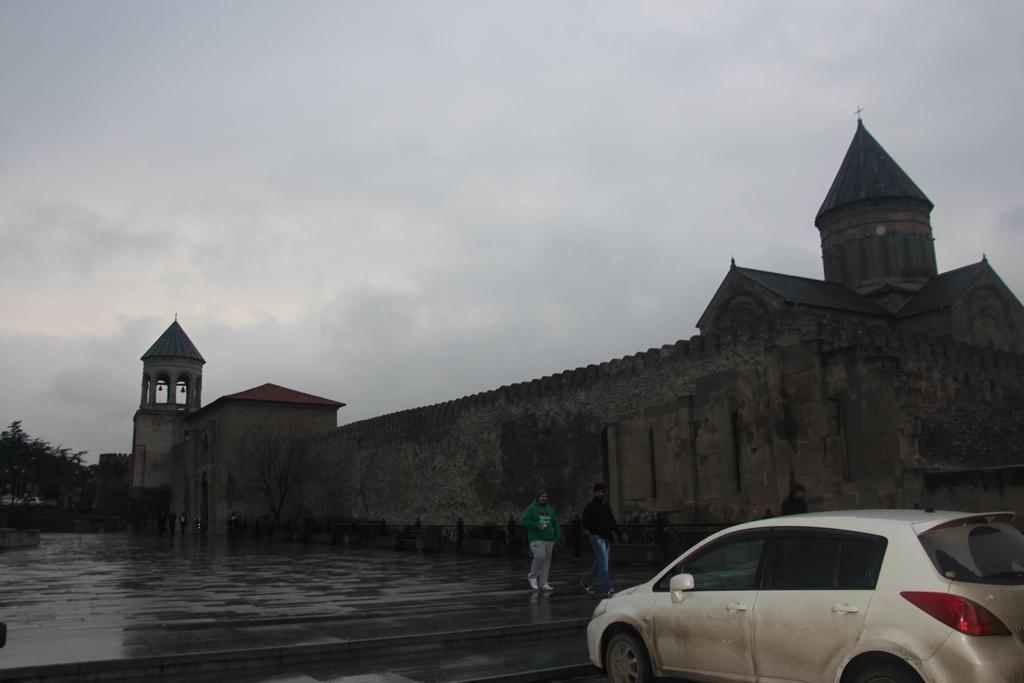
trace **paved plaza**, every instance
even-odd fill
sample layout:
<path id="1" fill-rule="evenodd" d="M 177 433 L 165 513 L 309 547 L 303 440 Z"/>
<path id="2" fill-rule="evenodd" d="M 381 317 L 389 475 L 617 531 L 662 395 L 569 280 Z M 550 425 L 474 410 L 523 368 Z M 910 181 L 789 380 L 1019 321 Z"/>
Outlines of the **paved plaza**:
<path id="1" fill-rule="evenodd" d="M 590 557 L 573 558 L 569 551 L 556 552 L 552 577 L 555 593 L 541 594 L 527 588 L 528 558 L 477 557 L 451 553 L 427 554 L 282 542 L 230 542 L 223 538 L 140 534 L 46 534 L 38 548 L 0 552 L 0 620 L 8 624 L 7 646 L 0 650 L 0 680 L 27 679 L 33 672 L 72 681 L 121 667 L 125 677 L 189 671 L 188 680 L 196 680 L 205 662 L 212 680 L 279 681 L 343 680 L 422 681 L 479 680 L 525 671 L 587 669 L 583 627 L 596 601 L 574 588 Z M 619 589 L 650 577 L 654 567 L 614 567 Z M 126 663 L 140 665 L 133 675 Z"/>

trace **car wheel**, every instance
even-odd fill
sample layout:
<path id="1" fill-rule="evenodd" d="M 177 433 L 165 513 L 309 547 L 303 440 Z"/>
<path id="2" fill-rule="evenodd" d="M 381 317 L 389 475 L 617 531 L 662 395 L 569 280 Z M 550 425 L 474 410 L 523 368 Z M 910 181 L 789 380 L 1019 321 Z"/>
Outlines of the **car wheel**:
<path id="1" fill-rule="evenodd" d="M 903 667 L 896 664 L 887 663 L 869 664 L 852 679 L 852 683 L 920 683 L 920 678 Z"/>
<path id="2" fill-rule="evenodd" d="M 605 652 L 605 667 L 609 680 L 615 683 L 648 683 L 653 680 L 650 663 L 646 649 L 639 637 L 632 633 L 623 631 L 618 633 L 611 638 Z"/>

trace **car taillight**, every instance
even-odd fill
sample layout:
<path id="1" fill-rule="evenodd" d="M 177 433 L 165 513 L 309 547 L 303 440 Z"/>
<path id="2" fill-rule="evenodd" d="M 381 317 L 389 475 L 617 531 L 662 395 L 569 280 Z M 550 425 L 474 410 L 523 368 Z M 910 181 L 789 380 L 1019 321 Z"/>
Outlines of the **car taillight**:
<path id="1" fill-rule="evenodd" d="M 934 592 L 904 591 L 900 595 L 925 612 L 955 630 L 968 635 L 1010 635 L 1010 631 L 999 619 L 983 606 L 971 600 L 953 594 Z"/>

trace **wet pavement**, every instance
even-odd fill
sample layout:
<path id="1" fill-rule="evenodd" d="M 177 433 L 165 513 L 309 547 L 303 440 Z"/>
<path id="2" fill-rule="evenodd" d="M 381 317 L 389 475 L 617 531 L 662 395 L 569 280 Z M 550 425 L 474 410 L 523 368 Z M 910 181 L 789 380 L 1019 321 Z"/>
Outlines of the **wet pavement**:
<path id="1" fill-rule="evenodd" d="M 267 653 L 290 652 L 290 658 L 279 658 L 279 670 L 211 672 L 218 680 L 363 680 L 370 673 L 382 680 L 440 681 L 478 679 L 519 671 L 586 665 L 586 647 L 582 629 L 597 600 L 575 588 L 590 559 L 556 551 L 551 583 L 557 588 L 553 594 L 540 594 L 526 587 L 529 559 L 483 557 L 446 553 L 431 554 L 279 542 L 232 543 L 220 538 L 116 534 L 45 534 L 38 548 L 0 552 L 0 621 L 8 623 L 7 646 L 0 650 L 0 681 L 30 672 L 34 668 L 124 660 L 161 663 L 225 659 L 232 652 L 251 659 Z M 657 567 L 617 566 L 612 569 L 620 589 L 650 577 Z"/>

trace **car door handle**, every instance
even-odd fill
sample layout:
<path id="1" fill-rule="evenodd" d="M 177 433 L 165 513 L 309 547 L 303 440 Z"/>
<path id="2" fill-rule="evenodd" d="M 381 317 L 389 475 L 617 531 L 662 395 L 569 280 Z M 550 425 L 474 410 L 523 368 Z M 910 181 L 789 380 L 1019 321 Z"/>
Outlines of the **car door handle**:
<path id="1" fill-rule="evenodd" d="M 727 611 L 732 612 L 743 612 L 747 611 L 747 605 L 737 602 L 731 602 L 726 605 Z"/>
<path id="2" fill-rule="evenodd" d="M 831 611 L 834 613 L 858 613 L 860 608 L 844 603 L 839 603 L 832 606 Z"/>

